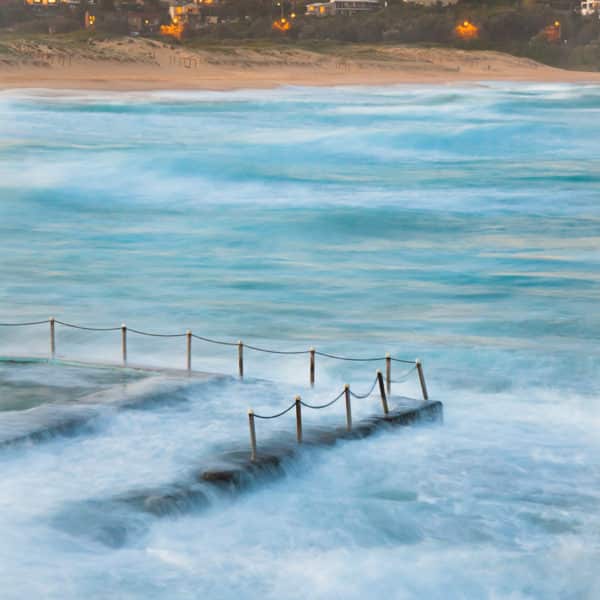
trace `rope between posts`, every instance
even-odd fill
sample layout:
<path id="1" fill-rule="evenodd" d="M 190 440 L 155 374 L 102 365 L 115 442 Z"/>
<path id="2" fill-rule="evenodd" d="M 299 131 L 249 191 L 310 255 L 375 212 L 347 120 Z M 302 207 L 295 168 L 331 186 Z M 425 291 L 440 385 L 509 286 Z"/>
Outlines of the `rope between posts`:
<path id="1" fill-rule="evenodd" d="M 345 391 L 344 389 L 339 395 L 329 402 L 326 403 L 321 405 L 313 405 L 303 402 L 305 401 L 300 400 L 301 405 L 306 407 L 307 408 L 318 410 L 321 409 L 326 408 L 332 405 L 336 402 L 344 395 Z"/>
<path id="2" fill-rule="evenodd" d="M 373 392 L 377 383 L 378 379 L 378 377 L 376 377 L 369 391 L 365 394 L 356 394 L 350 390 L 350 392 L 351 396 L 357 399 L 365 399 L 369 397 Z"/>
<path id="3" fill-rule="evenodd" d="M 319 351 L 315 351 L 315 354 L 321 356 L 337 360 L 357 362 L 368 362 L 381 361 L 385 360 L 385 357 L 364 358 L 360 358 L 344 357 L 323 352 Z"/>
<path id="4" fill-rule="evenodd" d="M 120 330 L 120 327 L 112 327 L 104 328 L 92 327 L 82 326 L 65 322 L 59 320 L 55 320 L 55 323 L 71 328 L 82 330 L 91 331 L 115 331 Z"/>
<path id="5" fill-rule="evenodd" d="M 131 328 L 127 328 L 127 331 L 135 334 L 152 337 L 168 338 L 185 337 L 186 335 L 185 333 L 177 334 L 161 334 L 146 332 L 138 330 Z"/>
<path id="6" fill-rule="evenodd" d="M 8 327 L 29 326 L 43 324 L 50 322 L 46 319 L 47 320 L 39 321 L 24 322 L 14 323 L 0 323 L 0 326 L 4 327 Z"/>
<path id="7" fill-rule="evenodd" d="M 296 355 L 307 354 L 311 351 L 308 350 L 304 351 L 283 351 L 267 349 L 262 348 L 250 345 L 244 344 L 244 347 L 248 349 L 260 352 L 272 354 L 287 355 Z"/>
<path id="8" fill-rule="evenodd" d="M 329 402 L 319 405 L 313 405 L 300 400 L 301 405 L 307 408 L 317 410 L 326 408 L 337 402 L 345 393 L 345 389 Z M 261 419 L 273 419 L 282 416 L 294 408 L 296 404 L 295 400 L 291 405 L 279 413 L 272 415 L 261 415 L 254 413 L 254 417 Z M 350 390 L 350 395 L 356 399 L 366 399 L 372 394 L 376 386 L 378 379 L 377 375 L 369 391 L 365 394 L 356 394 Z M 413 367 L 406 375 L 413 371 L 416 367 Z"/>
<path id="9" fill-rule="evenodd" d="M 244 345 L 246 349 L 259 352 L 277 355 L 304 355 L 312 352 L 316 355 L 327 358 L 344 361 L 355 362 L 376 362 L 383 361 L 387 359 L 397 363 L 410 364 L 414 364 L 414 361 L 390 357 L 376 357 L 362 358 L 341 356 L 320 351 L 304 350 L 289 351 L 283 350 L 276 350 L 250 345 Z M 117 331 L 121 330 L 122 326 L 112 327 L 97 327 L 83 326 L 54 319 L 55 323 L 71 328 L 88 331 L 104 332 Z M 132 333 L 145 336 L 164 338 L 172 338 L 185 337 L 187 333 L 167 334 L 161 334 L 148 332 L 131 328 L 126 328 Z M 48 318 L 44 320 L 12 323 L 0 323 L 0 327 L 8 327 L 31 326 L 45 324 L 51 322 Z M 196 334 L 192 334 L 193 338 L 209 343 L 227 346 L 237 346 L 239 343 L 218 340 L 202 336 Z"/>
<path id="10" fill-rule="evenodd" d="M 192 337 L 208 343 L 210 343 L 227 346 L 237 346 L 238 344 L 234 342 L 229 342 L 211 339 L 212 338 L 207 338 L 199 335 L 193 334 L 192 333 Z"/>
<path id="11" fill-rule="evenodd" d="M 277 418 L 285 414 L 294 408 L 296 404 L 295 400 L 290 406 L 279 413 L 272 415 L 267 416 L 261 415 L 254 413 L 254 417 L 256 418 L 263 419 L 272 419 Z"/>
<path id="12" fill-rule="evenodd" d="M 391 384 L 392 383 L 404 383 L 407 379 L 411 373 L 415 371 L 417 367 L 415 366 L 414 366 L 403 374 L 397 379 L 390 379 Z"/>

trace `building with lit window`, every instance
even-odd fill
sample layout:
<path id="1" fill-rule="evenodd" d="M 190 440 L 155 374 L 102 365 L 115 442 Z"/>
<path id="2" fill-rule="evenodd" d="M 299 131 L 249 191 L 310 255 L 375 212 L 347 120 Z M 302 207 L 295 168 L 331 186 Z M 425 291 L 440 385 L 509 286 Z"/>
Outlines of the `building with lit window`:
<path id="1" fill-rule="evenodd" d="M 321 16 L 321 17 L 328 16 L 342 15 L 347 16 L 378 10 L 381 7 L 380 0 L 331 0 L 328 2 L 321 2 L 308 4 L 306 8 L 306 15 Z"/>
<path id="2" fill-rule="evenodd" d="M 596 14 L 600 15 L 600 0 L 581 0 L 580 11 L 581 15 L 586 16 L 590 16 Z"/>
<path id="3" fill-rule="evenodd" d="M 47 7 L 55 7 L 59 5 L 59 0 L 25 0 L 25 3 L 30 6 Z"/>
<path id="4" fill-rule="evenodd" d="M 313 3 L 307 4 L 306 9 L 306 15 L 319 16 L 330 16 L 334 14 L 333 10 L 334 10 L 333 2 L 328 2 L 324 3 L 320 2 L 321 3 Z"/>

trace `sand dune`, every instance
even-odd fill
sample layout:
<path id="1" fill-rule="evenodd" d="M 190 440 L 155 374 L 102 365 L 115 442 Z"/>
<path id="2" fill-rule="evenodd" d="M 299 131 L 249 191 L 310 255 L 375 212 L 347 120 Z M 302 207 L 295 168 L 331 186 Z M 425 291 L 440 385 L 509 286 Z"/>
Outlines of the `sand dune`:
<path id="1" fill-rule="evenodd" d="M 358 45 L 333 46 L 329 49 L 317 51 L 291 47 L 252 44 L 193 49 L 142 39 L 125 38 L 111 41 L 94 40 L 76 45 L 58 42 L 22 41 L 2 42 L 7 51 L 0 54 L 0 88 L 36 88 L 126 90 L 176 89 L 203 89 L 224 90 L 242 88 L 265 88 L 283 85 L 374 85 L 404 83 L 439 83 L 488 80 L 501 80 L 555 82 L 600 82 L 600 73 L 561 70 L 542 65 L 533 61 L 495 52 L 429 48 Z"/>

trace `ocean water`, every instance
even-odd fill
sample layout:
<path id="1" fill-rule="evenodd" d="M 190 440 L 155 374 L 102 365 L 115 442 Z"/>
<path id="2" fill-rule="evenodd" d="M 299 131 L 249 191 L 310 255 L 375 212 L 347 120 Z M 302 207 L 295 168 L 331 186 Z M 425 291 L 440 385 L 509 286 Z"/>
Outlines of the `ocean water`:
<path id="1" fill-rule="evenodd" d="M 366 390 L 380 364 L 335 362 L 318 356 L 316 389 L 307 389 L 308 357 L 245 352 L 247 381 L 195 382 L 150 394 L 138 407 L 101 407 L 82 429 L 0 448 L 0 598 L 20 598 L 598 598 L 600 545 L 600 310 L 600 86 L 484 83 L 470 86 L 292 89 L 260 91 L 126 94 L 34 91 L 0 92 L 0 323 L 55 318 L 88 326 L 127 326 L 159 333 L 193 333 L 282 350 L 316 349 L 350 356 L 422 358 L 431 396 L 445 403 L 445 424 L 384 432 L 369 439 L 306 452 L 280 477 L 237 498 L 215 497 L 207 507 L 192 507 L 162 518 L 116 506 L 110 500 L 140 489 L 170 489 L 223 450 L 247 444 L 246 409 L 277 410 L 299 393 L 312 402 L 330 399 L 345 382 Z M 71 411 L 83 393 L 118 383 L 112 371 L 2 364 L 0 371 L 0 417 L 49 403 Z M 120 332 L 88 332 L 57 326 L 57 352 L 66 359 L 119 361 Z M 131 362 L 178 367 L 185 365 L 185 339 L 130 336 L 128 351 Z M 48 350 L 48 325 L 0 329 L 0 356 L 44 356 Z M 194 342 L 194 368 L 236 375 L 236 348 Z M 293 436 L 293 418 L 259 425 L 258 439 Z M 306 415 L 311 424 L 343 421 L 341 406 L 324 415 Z M 376 399 L 355 406 L 358 416 L 379 410 Z M 413 375 L 394 392 L 418 395 Z"/>

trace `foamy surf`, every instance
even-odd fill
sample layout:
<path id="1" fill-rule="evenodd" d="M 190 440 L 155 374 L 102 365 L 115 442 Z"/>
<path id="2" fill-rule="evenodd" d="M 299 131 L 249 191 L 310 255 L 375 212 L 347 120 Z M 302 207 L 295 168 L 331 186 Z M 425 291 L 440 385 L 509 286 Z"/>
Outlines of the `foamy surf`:
<path id="1" fill-rule="evenodd" d="M 247 408 L 274 413 L 298 395 L 315 404 L 331 398 L 346 381 L 359 391 L 369 386 L 376 368 L 316 359 L 316 388 L 309 389 L 307 357 L 245 355 L 247 382 L 237 382 L 237 349 L 193 342 L 193 368 L 230 375 L 223 381 L 194 382 L 131 407 L 108 407 L 87 426 L 33 443 L 8 445 L 0 450 L 0 578 L 3 598 L 199 597 L 321 598 L 344 597 L 594 598 L 599 595 L 598 546 L 598 331 L 600 210 L 597 202 L 600 87 L 485 83 L 477 86 L 299 89 L 209 94 L 102 95 L 0 94 L 0 240 L 0 322 L 57 318 L 94 327 L 128 326 L 159 333 L 185 332 L 281 350 L 316 349 L 340 355 L 421 357 L 432 397 L 445 400 L 444 427 L 405 429 L 303 456 L 286 464 L 283 476 L 234 499 L 224 496 L 198 510 L 187 505 L 162 517 L 118 501 L 141 489 L 176 497 L 204 457 L 219 456 L 238 442 L 248 447 Z M 83 361 L 119 362 L 120 334 L 57 330 L 58 355 Z M 74 400 L 95 391 L 96 382 L 44 372 L 41 377 L 14 378 L 4 390 L 29 385 L 31 408 L 46 403 L 45 386 Z M 154 367 L 185 368 L 185 339 L 132 338 L 128 359 Z M 48 329 L 46 324 L 28 331 L 1 331 L 0 353 L 48 356 Z M 259 442 L 294 438 L 294 419 L 259 427 Z M 335 407 L 324 416 L 307 415 L 307 425 L 343 425 L 344 412 Z M 357 417 L 371 415 L 376 406 L 356 403 Z M 393 391 L 415 396 L 415 381 Z"/>

